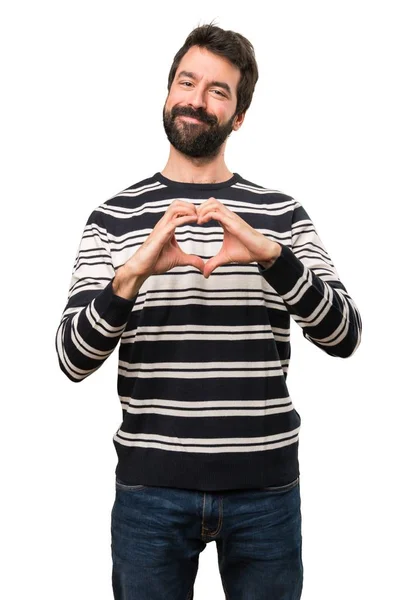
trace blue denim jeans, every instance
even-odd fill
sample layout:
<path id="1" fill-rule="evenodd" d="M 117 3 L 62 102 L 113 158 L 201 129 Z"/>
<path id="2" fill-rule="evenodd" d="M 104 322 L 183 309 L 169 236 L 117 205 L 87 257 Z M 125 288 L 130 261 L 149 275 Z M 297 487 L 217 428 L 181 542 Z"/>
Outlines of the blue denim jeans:
<path id="1" fill-rule="evenodd" d="M 283 487 L 207 492 L 183 489 L 138 485 L 130 487 L 116 478 L 116 495 L 111 515 L 111 544 L 113 564 L 112 581 L 115 600 L 192 600 L 200 553 L 209 542 L 216 541 L 220 576 L 227 600 L 300 600 L 303 578 L 301 520 L 299 479 Z"/>

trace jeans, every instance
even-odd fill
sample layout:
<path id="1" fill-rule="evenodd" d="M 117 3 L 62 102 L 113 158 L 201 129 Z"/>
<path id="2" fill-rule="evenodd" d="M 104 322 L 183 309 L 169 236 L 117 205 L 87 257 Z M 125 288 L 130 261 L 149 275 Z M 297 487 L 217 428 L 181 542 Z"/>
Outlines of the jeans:
<path id="1" fill-rule="evenodd" d="M 138 485 L 127 485 L 116 478 L 116 495 L 111 514 L 112 583 L 115 600 L 192 600 L 194 584 L 198 568 L 199 555 L 209 542 L 216 541 L 220 576 L 227 600 L 300 600 L 303 580 L 300 492 L 299 480 L 281 487 L 205 492 L 194 490 Z"/>

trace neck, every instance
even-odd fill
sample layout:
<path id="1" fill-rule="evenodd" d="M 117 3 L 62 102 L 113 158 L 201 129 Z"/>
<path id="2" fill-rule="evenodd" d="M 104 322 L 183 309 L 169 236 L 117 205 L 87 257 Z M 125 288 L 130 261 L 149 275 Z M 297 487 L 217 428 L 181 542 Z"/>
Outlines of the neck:
<path id="1" fill-rule="evenodd" d="M 224 160 L 224 155 L 222 151 L 218 156 L 210 158 L 194 158 L 184 155 L 171 146 L 170 150 L 170 154 L 166 165 L 161 172 L 166 178 L 183 183 L 216 183 L 223 182 L 231 178 L 233 174 L 227 167 Z"/>

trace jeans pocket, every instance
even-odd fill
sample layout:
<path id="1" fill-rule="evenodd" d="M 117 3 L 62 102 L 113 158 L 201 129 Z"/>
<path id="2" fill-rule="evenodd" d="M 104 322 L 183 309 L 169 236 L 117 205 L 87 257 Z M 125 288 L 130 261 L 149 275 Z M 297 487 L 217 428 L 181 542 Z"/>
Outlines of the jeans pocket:
<path id="1" fill-rule="evenodd" d="M 299 477 L 293 481 L 287 484 L 279 486 L 271 486 L 259 488 L 263 491 L 265 491 L 273 493 L 281 493 L 286 492 L 292 489 L 298 485 L 299 483 Z"/>
<path id="2" fill-rule="evenodd" d="M 148 486 L 142 484 L 132 485 L 126 483 L 116 478 L 115 483 L 116 488 L 119 489 L 126 491 L 135 491 L 148 487 Z"/>

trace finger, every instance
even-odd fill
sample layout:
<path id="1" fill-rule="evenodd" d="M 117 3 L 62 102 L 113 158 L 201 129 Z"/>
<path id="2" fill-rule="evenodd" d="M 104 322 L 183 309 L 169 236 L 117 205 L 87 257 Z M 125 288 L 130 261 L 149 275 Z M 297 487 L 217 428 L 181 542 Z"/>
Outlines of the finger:
<path id="1" fill-rule="evenodd" d="M 208 222 L 213 219 L 219 222 L 223 226 L 227 226 L 229 222 L 229 216 L 225 214 L 218 208 L 211 207 L 211 208 L 207 210 L 200 214 L 197 220 L 198 224 L 203 224 Z"/>
<path id="2" fill-rule="evenodd" d="M 187 254 L 182 251 L 181 253 L 181 257 L 179 262 L 180 266 L 192 266 L 198 269 L 203 273 L 204 271 L 204 261 L 199 257 L 195 255 L 191 255 Z"/>
<path id="3" fill-rule="evenodd" d="M 177 249 L 179 254 L 178 263 L 181 266 L 187 266 L 189 265 L 198 268 L 202 273 L 204 268 L 204 262 L 199 256 L 185 253 L 181 248 L 176 239 L 175 235 L 173 235 L 171 240 L 171 244 Z"/>
<path id="4" fill-rule="evenodd" d="M 215 197 L 211 197 L 209 198 L 201 204 L 200 203 L 200 207 L 207 205 L 213 202 L 219 202 Z"/>
<path id="5" fill-rule="evenodd" d="M 197 214 L 193 215 L 194 214 L 184 215 L 178 213 L 172 217 L 172 218 L 169 222 L 165 224 L 165 230 L 169 232 L 173 232 L 177 227 L 184 225 L 188 223 L 197 223 Z"/>
<path id="6" fill-rule="evenodd" d="M 169 241 L 174 233 L 176 228 L 183 225 L 197 222 L 197 215 L 189 215 L 181 216 L 177 215 L 176 218 L 171 221 L 166 222 L 162 223 L 159 222 L 156 227 L 148 238 L 160 245 L 160 249 L 164 245 Z"/>
<path id="7" fill-rule="evenodd" d="M 165 224 L 170 222 L 178 218 L 185 216 L 190 216 L 197 217 L 197 210 L 195 206 L 191 203 L 179 200 L 175 200 L 167 209 L 160 219 L 156 225 L 155 229 L 158 228 L 164 227 Z"/>
<path id="8" fill-rule="evenodd" d="M 185 215 L 191 214 L 192 215 L 197 215 L 197 209 L 195 205 L 189 202 L 182 200 L 174 200 L 168 208 L 165 214 L 172 215 L 180 214 Z"/>
<path id="9" fill-rule="evenodd" d="M 227 264 L 227 262 L 223 255 L 219 252 L 218 254 L 207 261 L 204 266 L 203 274 L 205 278 L 208 278 L 210 275 L 216 268 L 225 264 Z"/>
<path id="10" fill-rule="evenodd" d="M 235 213 L 233 213 L 222 203 L 214 198 L 210 198 L 199 206 L 198 205 L 197 212 L 200 218 L 202 216 L 207 212 L 211 210 L 219 210 L 227 215 L 231 215 Z"/>
<path id="11" fill-rule="evenodd" d="M 204 202 L 197 207 L 197 212 L 199 216 L 203 214 L 209 210 L 213 208 L 215 209 L 219 208 L 223 206 L 219 201 L 214 198 L 210 198 L 210 199 Z"/>

